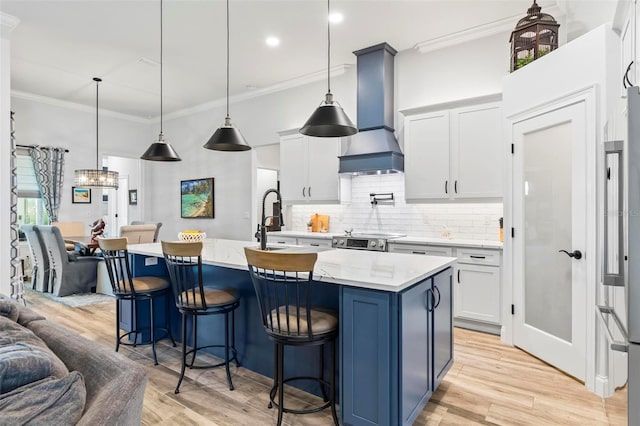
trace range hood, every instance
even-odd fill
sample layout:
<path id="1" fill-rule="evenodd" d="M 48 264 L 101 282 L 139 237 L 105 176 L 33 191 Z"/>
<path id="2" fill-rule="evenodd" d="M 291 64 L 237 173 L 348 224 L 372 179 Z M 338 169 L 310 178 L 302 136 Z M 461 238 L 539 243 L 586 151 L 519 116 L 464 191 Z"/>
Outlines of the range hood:
<path id="1" fill-rule="evenodd" d="M 404 156 L 394 135 L 393 121 L 394 117 L 394 57 L 398 51 L 386 43 L 383 43 L 353 52 L 357 58 L 357 120 L 359 132 L 352 137 L 349 145 L 344 155 L 339 157 L 339 173 L 359 175 L 374 174 L 395 173 L 404 171 Z"/>

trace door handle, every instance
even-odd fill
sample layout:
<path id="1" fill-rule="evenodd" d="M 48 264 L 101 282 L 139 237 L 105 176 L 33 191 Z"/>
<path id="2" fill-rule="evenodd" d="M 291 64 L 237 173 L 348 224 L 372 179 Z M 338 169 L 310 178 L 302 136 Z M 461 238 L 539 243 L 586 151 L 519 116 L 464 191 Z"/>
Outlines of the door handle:
<path id="1" fill-rule="evenodd" d="M 448 180 L 446 180 L 445 183 L 445 194 L 448 194 Z"/>
<path id="2" fill-rule="evenodd" d="M 303 197 L 306 197 L 306 187 L 303 187 L 302 192 Z"/>
<path id="3" fill-rule="evenodd" d="M 308 196 L 311 197 L 311 187 L 308 187 Z"/>
<path id="4" fill-rule="evenodd" d="M 581 251 L 577 250 L 572 251 L 574 252 L 569 252 L 566 250 L 559 250 L 559 252 L 562 252 L 568 255 L 569 257 L 574 258 L 577 260 L 581 259 L 582 258 L 582 254 Z"/>

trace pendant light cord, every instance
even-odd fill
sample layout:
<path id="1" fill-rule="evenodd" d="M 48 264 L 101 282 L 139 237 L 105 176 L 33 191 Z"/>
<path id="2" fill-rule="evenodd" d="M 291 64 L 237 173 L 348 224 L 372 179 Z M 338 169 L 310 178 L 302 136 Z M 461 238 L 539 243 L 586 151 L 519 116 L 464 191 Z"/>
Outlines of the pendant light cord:
<path id="1" fill-rule="evenodd" d="M 331 49 L 330 26 L 330 0 L 327 0 L 327 42 L 328 40 L 327 47 L 327 77 L 328 89 L 328 93 L 331 93 L 330 86 L 330 53 Z"/>
<path id="2" fill-rule="evenodd" d="M 162 136 L 158 139 L 161 139 L 163 134 L 163 2 L 164 1 L 160 0 L 160 134 Z"/>
<path id="3" fill-rule="evenodd" d="M 230 48 L 229 49 L 230 41 L 230 36 L 229 13 L 229 0 L 226 0 L 226 31 L 227 29 L 226 35 L 227 39 L 226 40 L 226 51 L 227 61 L 226 68 L 227 66 L 226 73 L 227 73 L 226 78 L 226 118 L 229 119 L 229 66 L 230 60 L 229 56 Z"/>
<path id="4" fill-rule="evenodd" d="M 98 168 L 99 162 L 98 163 L 99 156 L 98 152 L 99 148 L 98 142 L 99 134 L 99 119 L 98 108 L 99 102 L 98 104 L 99 92 L 99 82 L 102 80 L 98 78 L 93 78 L 96 83 L 96 170 L 100 170 L 99 166 Z"/>

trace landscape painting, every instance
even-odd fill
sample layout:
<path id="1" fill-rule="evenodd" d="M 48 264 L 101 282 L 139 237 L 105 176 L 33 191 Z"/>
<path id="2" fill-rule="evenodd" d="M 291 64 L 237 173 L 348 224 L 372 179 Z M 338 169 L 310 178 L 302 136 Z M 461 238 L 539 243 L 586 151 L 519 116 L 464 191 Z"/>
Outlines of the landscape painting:
<path id="1" fill-rule="evenodd" d="M 181 218 L 214 218 L 214 178 L 204 178 L 202 179 L 197 179 L 181 181 Z"/>

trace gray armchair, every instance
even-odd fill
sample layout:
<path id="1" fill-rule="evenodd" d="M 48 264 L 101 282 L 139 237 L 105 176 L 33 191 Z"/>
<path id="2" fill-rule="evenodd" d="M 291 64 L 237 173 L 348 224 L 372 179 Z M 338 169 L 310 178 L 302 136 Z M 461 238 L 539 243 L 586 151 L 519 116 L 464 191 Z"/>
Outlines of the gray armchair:
<path id="1" fill-rule="evenodd" d="M 39 231 L 35 225 L 22 225 L 21 229 L 24 233 L 27 239 L 30 248 L 31 256 L 32 273 L 31 276 L 32 288 L 37 291 L 44 292 L 49 292 L 50 271 L 49 262 L 43 239 Z"/>
<path id="2" fill-rule="evenodd" d="M 57 296 L 65 296 L 76 293 L 81 293 L 90 292 L 92 288 L 97 286 L 97 267 L 102 258 L 93 256 L 77 256 L 66 251 L 64 240 L 59 229 L 55 226 L 37 226 L 36 228 L 40 231 L 49 257 L 50 273 L 50 291 Z"/>

